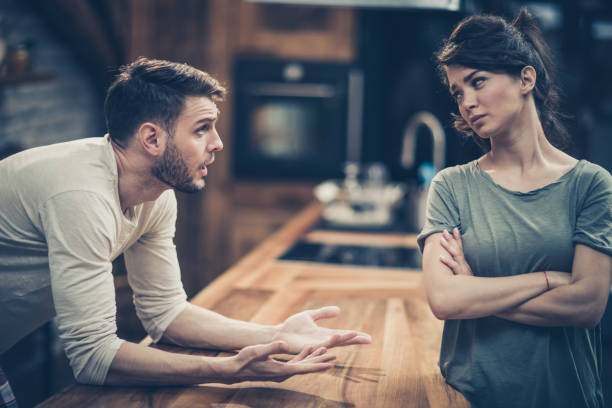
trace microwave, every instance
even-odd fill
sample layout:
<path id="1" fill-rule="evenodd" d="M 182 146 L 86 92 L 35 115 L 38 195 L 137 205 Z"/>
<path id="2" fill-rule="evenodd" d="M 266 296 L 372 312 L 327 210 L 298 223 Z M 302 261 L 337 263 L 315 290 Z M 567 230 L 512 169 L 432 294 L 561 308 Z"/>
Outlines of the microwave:
<path id="1" fill-rule="evenodd" d="M 233 171 L 236 179 L 270 180 L 294 179 L 317 180 L 341 177 L 345 161 L 359 161 L 361 145 L 363 78 L 361 70 L 349 64 L 320 62 L 241 58 L 236 60 L 234 66 L 234 126 L 235 142 L 233 152 Z"/>

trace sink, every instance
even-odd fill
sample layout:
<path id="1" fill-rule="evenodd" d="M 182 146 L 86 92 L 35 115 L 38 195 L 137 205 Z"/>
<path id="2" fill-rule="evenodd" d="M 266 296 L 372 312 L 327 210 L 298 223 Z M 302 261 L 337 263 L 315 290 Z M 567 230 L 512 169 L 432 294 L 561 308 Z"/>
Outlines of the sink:
<path id="1" fill-rule="evenodd" d="M 421 255 L 418 249 L 405 247 L 377 246 L 339 245 L 324 243 L 316 243 L 303 241 L 299 241 L 277 259 L 282 260 L 302 261 L 327 264 L 348 265 L 394 268 L 406 268 L 421 269 L 422 265 Z"/>

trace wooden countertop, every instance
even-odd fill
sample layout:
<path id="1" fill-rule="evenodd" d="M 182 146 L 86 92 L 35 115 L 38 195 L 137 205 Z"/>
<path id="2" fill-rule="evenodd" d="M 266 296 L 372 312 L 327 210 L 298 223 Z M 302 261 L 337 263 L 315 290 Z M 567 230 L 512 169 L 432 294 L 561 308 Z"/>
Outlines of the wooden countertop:
<path id="1" fill-rule="evenodd" d="M 51 407 L 311 407 L 470 407 L 463 396 L 445 383 L 437 365 L 443 323 L 435 318 L 427 305 L 420 271 L 416 270 L 329 265 L 275 260 L 298 239 L 354 244 L 361 242 L 373 245 L 415 246 L 414 236 L 406 235 L 351 234 L 309 230 L 320 217 L 321 205 L 313 204 L 304 210 L 284 227 L 260 245 L 193 298 L 192 302 L 231 317 L 266 324 L 274 324 L 299 311 L 333 304 L 341 307 L 343 313 L 337 318 L 321 322 L 327 327 L 362 330 L 372 335 L 372 344 L 339 348 L 330 351 L 337 356 L 335 367 L 327 372 L 294 377 L 281 383 L 265 382 L 249 382 L 231 385 L 213 384 L 185 387 L 106 387 L 71 385 L 37 407 Z M 189 350 L 164 345 L 155 347 L 177 352 L 206 355 L 228 355 L 217 351 Z"/>

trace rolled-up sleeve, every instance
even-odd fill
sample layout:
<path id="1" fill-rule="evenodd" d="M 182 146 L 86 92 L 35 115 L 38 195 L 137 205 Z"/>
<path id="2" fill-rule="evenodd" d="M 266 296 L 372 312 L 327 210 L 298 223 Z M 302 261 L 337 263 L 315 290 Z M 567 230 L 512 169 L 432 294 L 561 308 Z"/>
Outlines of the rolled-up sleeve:
<path id="1" fill-rule="evenodd" d="M 173 242 L 177 212 L 177 202 L 173 191 L 169 190 L 158 199 L 152 211 L 151 218 L 152 222 L 147 230 L 125 253 L 125 259 L 129 284 L 134 292 L 134 302 L 137 314 L 147 332 L 155 342 L 159 341 L 170 324 L 187 305 L 186 296 L 181 279 L 176 250 Z"/>
<path id="2" fill-rule="evenodd" d="M 61 340 L 77 382 L 93 384 L 103 384 L 110 366 L 122 342 L 116 335 L 116 316 L 115 293 L 110 256 L 112 238 L 116 231 L 116 224 L 112 222 L 113 212 L 110 205 L 94 193 L 80 192 L 65 192 L 46 201 L 40 210 L 41 221 L 44 229 L 48 247 L 51 286 L 56 315 L 55 320 Z"/>
<path id="3" fill-rule="evenodd" d="M 582 194 L 582 205 L 577 211 L 576 225 L 573 236 L 574 243 L 579 243 L 590 247 L 607 255 L 612 256 L 612 176 L 606 171 L 601 168 L 598 172 L 594 173 L 584 194 Z"/>
<path id="4" fill-rule="evenodd" d="M 460 225 L 459 211 L 451 190 L 444 176 L 444 171 L 435 176 L 429 188 L 426 207 L 426 220 L 423 228 L 417 237 L 418 246 L 421 252 L 423 251 L 426 238 L 432 234 L 452 229 Z"/>

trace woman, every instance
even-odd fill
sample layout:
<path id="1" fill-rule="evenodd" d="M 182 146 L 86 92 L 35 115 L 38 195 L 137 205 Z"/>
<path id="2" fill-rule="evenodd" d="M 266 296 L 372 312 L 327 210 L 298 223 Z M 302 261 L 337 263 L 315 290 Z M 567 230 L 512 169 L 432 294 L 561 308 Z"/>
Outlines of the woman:
<path id="1" fill-rule="evenodd" d="M 557 116 L 558 95 L 553 81 L 551 59 L 534 20 L 524 9 L 511 24 L 495 16 L 472 16 L 459 23 L 437 55 L 441 75 L 457 103 L 459 115 L 455 115 L 455 127 L 462 133 L 472 136 L 486 153 L 471 163 L 446 169 L 434 177 L 429 194 L 426 223 L 417 240 L 423 253 L 424 278 L 429 304 L 434 314 L 445 321 L 439 366 L 447 382 L 459 390 L 476 407 L 603 407 L 601 376 L 601 332 L 598 323 L 605 309 L 612 278 L 612 178 L 606 170 L 584 160 L 578 161 L 558 148 L 566 136 Z"/>

